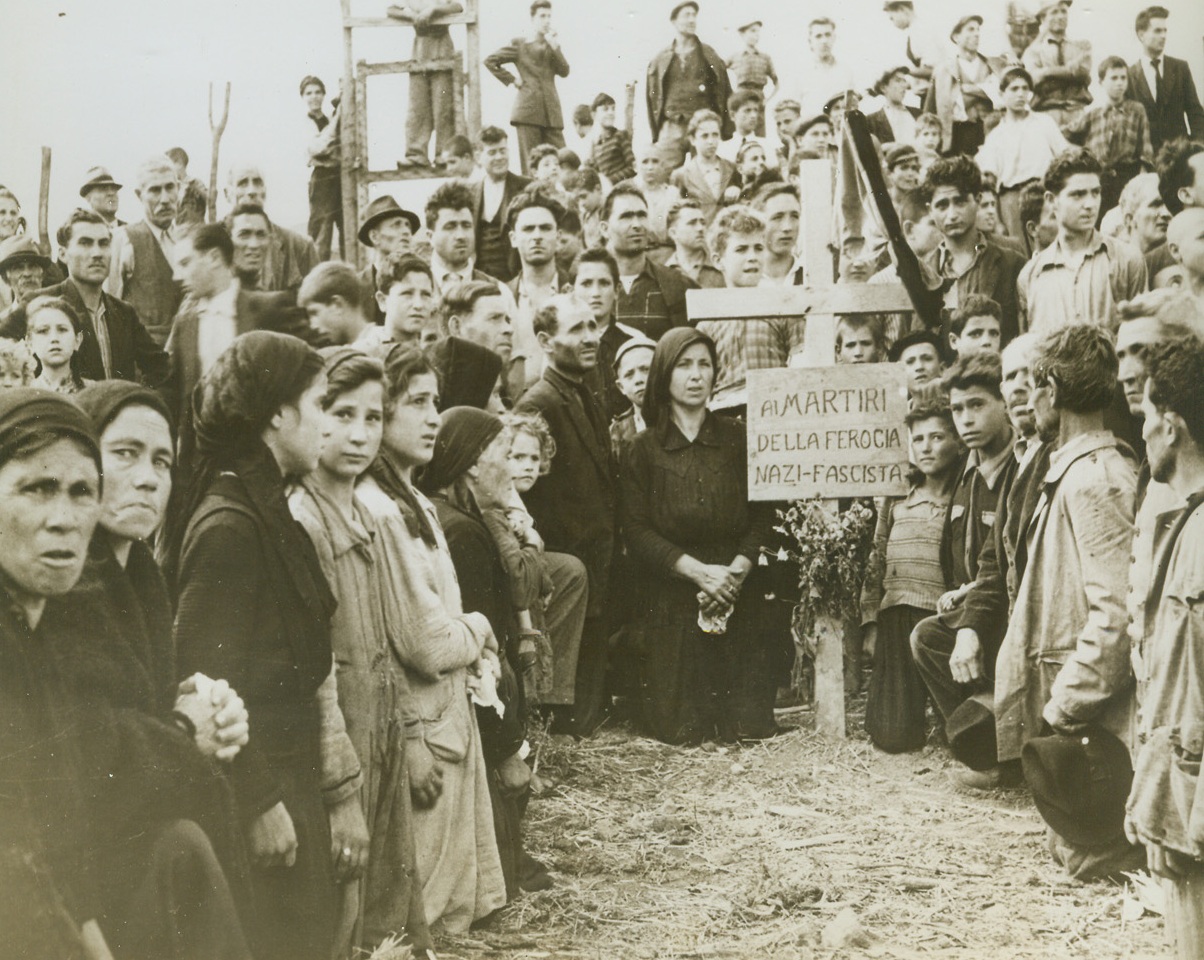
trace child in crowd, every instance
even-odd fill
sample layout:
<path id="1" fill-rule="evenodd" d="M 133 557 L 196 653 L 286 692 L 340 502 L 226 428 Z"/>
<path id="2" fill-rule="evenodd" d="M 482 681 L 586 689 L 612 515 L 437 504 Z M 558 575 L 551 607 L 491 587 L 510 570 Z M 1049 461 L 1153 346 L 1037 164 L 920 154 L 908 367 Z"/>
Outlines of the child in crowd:
<path id="1" fill-rule="evenodd" d="M 83 340 L 82 326 L 78 313 L 66 300 L 56 297 L 41 296 L 34 299 L 27 308 L 26 341 L 29 349 L 40 365 L 40 372 L 31 385 L 66 394 L 74 394 L 93 381 L 82 379 L 76 371 L 73 359 Z"/>
<path id="2" fill-rule="evenodd" d="M 1104 99 L 1087 109 L 1067 127 L 1066 136 L 1068 140 L 1087 149 L 1099 160 L 1102 167 L 1100 214 L 1104 215 L 1116 206 L 1126 184 L 1143 169 L 1153 169 L 1154 157 L 1150 136 L 1150 124 L 1145 108 L 1138 101 L 1128 98 L 1129 82 L 1128 67 L 1122 58 L 1110 55 L 1099 64 L 1098 74 Z"/>
<path id="3" fill-rule="evenodd" d="M 568 147 L 563 147 L 558 152 L 559 173 L 558 180 L 561 189 L 565 192 L 571 194 L 576 185 L 582 165 L 580 157 L 577 153 Z"/>
<path id="4" fill-rule="evenodd" d="M 0 389 L 5 389 L 30 386 L 35 376 L 36 362 L 25 341 L 15 341 L 5 338 L 0 338 Z"/>
<path id="5" fill-rule="evenodd" d="M 941 125 L 939 118 L 931 113 L 922 113 L 917 119 L 914 145 L 920 158 L 922 176 L 931 164 L 940 157 Z"/>
<path id="6" fill-rule="evenodd" d="M 780 86 L 772 59 L 758 49 L 763 23 L 759 20 L 752 20 L 737 29 L 744 45 L 743 49 L 728 60 L 726 65 L 731 73 L 733 89 L 740 92 L 752 93 L 758 98 L 758 116 L 752 131 L 759 136 L 766 135 L 763 104 L 775 94 Z M 773 87 L 772 91 L 768 89 L 770 82 Z"/>
<path id="7" fill-rule="evenodd" d="M 792 136 L 796 153 L 813 155 L 822 158 L 833 158 L 836 152 L 835 133 L 835 126 L 828 116 L 821 114 L 797 124 Z"/>
<path id="8" fill-rule="evenodd" d="M 950 348 L 960 358 L 983 350 L 998 354 L 1001 349 L 1001 308 L 993 299 L 979 294 L 971 294 L 953 314 L 950 321 L 949 340 Z"/>
<path id="9" fill-rule="evenodd" d="M 983 234 L 994 236 L 1001 233 L 999 215 L 999 196 L 998 183 L 994 175 L 983 175 L 983 190 L 980 196 L 976 225 Z"/>
<path id="10" fill-rule="evenodd" d="M 779 164 L 786 164 L 793 152 L 793 144 L 792 135 L 793 131 L 801 119 L 801 106 L 797 100 L 785 99 L 777 102 L 774 106 L 774 121 L 776 136 L 778 143 Z"/>
<path id="11" fill-rule="evenodd" d="M 557 194 L 561 193 L 560 180 L 561 167 L 557 148 L 547 143 L 540 144 L 533 148 L 528 156 L 528 163 L 533 179 L 550 191 Z"/>
<path id="12" fill-rule="evenodd" d="M 738 163 L 738 155 L 745 146 L 755 143 L 765 148 L 767 163 L 772 166 L 776 164 L 776 156 L 770 157 L 771 152 L 767 140 L 756 132 L 759 121 L 763 126 L 763 104 L 758 94 L 747 91 L 738 91 L 729 98 L 728 108 L 734 127 L 734 134 L 727 140 L 722 142 L 718 151 L 718 155 L 729 162 Z"/>
<path id="13" fill-rule="evenodd" d="M 901 364 L 906 372 L 909 394 L 913 399 L 922 387 L 928 384 L 939 382 L 944 370 L 939 337 L 936 333 L 925 330 L 919 330 L 908 334 L 895 342 L 890 349 L 889 356 L 890 361 Z"/>
<path id="14" fill-rule="evenodd" d="M 766 149 L 757 141 L 750 141 L 742 146 L 737 156 L 737 170 L 740 177 L 741 188 L 740 201 L 746 203 L 751 202 L 758 190 L 768 181 L 768 177 L 772 172 L 774 180 L 781 180 L 776 171 L 770 171 L 767 167 Z"/>
<path id="15" fill-rule="evenodd" d="M 842 315 L 838 322 L 836 332 L 836 362 L 852 364 L 880 362 L 886 353 L 885 332 L 884 325 L 881 318 L 872 314 Z"/>
<path id="16" fill-rule="evenodd" d="M 739 188 L 735 183 L 737 173 L 735 165 L 719 156 L 722 120 L 717 113 L 706 109 L 695 112 L 688 125 L 687 131 L 694 153 L 693 157 L 671 174 L 671 182 L 689 197 L 698 201 L 702 207 L 707 224 L 711 223 L 722 205 L 735 201 L 739 195 Z"/>
<path id="17" fill-rule="evenodd" d="M 594 125 L 596 129 L 592 145 L 589 163 L 613 185 L 635 176 L 635 159 L 630 132 L 616 127 L 616 101 L 609 94 L 601 93 L 594 99 L 592 107 Z"/>
<path id="18" fill-rule="evenodd" d="M 603 201 L 602 183 L 598 171 L 589 166 L 584 166 L 579 172 L 573 195 L 582 230 L 583 244 L 586 249 L 601 245 L 601 223 L 600 212 Z"/>
<path id="19" fill-rule="evenodd" d="M 633 337 L 623 343 L 615 353 L 616 386 L 632 407 L 613 421 L 610 428 L 610 436 L 616 460 L 621 464 L 633 439 L 646 427 L 641 413 L 655 342 L 643 337 Z"/>
<path id="20" fill-rule="evenodd" d="M 957 475 L 962 450 L 947 403 L 931 402 L 916 406 L 905 416 L 914 467 L 911 486 L 906 496 L 887 499 L 880 504 L 874 541 L 861 594 L 863 648 L 873 656 L 873 668 L 867 696 L 865 726 L 871 740 L 879 749 L 893 753 L 920 749 L 925 743 L 926 689 L 911 656 L 910 635 L 917 623 L 934 613 L 945 586 L 941 558 L 942 536 L 952 488 Z"/>

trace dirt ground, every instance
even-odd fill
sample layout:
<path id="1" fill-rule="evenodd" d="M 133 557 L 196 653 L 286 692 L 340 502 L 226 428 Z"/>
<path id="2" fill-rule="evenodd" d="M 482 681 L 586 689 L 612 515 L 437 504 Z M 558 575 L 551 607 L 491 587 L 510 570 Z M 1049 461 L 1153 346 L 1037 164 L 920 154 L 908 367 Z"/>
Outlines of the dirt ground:
<path id="1" fill-rule="evenodd" d="M 850 740 L 835 743 L 816 736 L 810 710 L 798 709 L 779 715 L 799 728 L 768 743 L 745 747 L 683 749 L 664 746 L 618 726 L 584 742 L 551 737 L 540 750 L 540 770 L 556 783 L 550 795 L 532 800 L 527 819 L 528 846 L 556 875 L 554 890 L 522 897 L 468 937 L 440 944 L 441 958 L 792 958 L 964 958 L 968 960 L 1081 957 L 1096 960 L 1167 957 L 1161 917 L 1123 908 L 1132 895 L 1119 885 L 1069 883 L 1046 856 L 1042 823 L 1024 790 L 968 795 L 956 792 L 947 777 L 950 762 L 943 748 L 933 743 L 920 753 L 893 757 L 874 750 L 860 731 L 860 716 L 852 712 Z"/>

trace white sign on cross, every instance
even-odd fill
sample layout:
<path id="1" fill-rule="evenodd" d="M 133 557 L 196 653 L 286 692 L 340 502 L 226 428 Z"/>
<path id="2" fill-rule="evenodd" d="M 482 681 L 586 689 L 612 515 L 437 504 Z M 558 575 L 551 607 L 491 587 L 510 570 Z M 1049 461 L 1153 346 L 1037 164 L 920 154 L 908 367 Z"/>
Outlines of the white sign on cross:
<path id="1" fill-rule="evenodd" d="M 911 312 L 914 306 L 903 284 L 834 284 L 831 242 L 833 205 L 830 163 L 825 160 L 803 161 L 800 171 L 802 190 L 802 246 L 808 286 L 696 290 L 687 292 L 687 310 L 691 323 L 707 320 L 746 320 L 773 317 L 806 317 L 805 349 L 799 358 L 792 358 L 792 366 L 811 368 L 834 366 L 837 316 L 849 314 Z M 815 669 L 816 726 L 820 733 L 843 738 L 846 734 L 844 700 L 843 625 L 839 618 L 823 618 L 816 625 L 817 655 Z M 758 383 L 769 388 L 794 375 L 802 388 L 815 370 L 780 370 L 748 372 L 750 422 L 757 403 L 768 395 L 758 391 Z M 903 389 L 903 372 L 867 364 L 864 377 L 877 381 L 894 395 Z M 833 497 L 863 495 L 864 485 L 849 484 L 847 489 L 836 488 L 826 495 Z M 750 497 L 766 499 L 755 491 L 755 471 L 750 471 Z M 771 493 L 777 499 L 785 492 L 778 483 Z M 825 504 L 834 514 L 838 506 L 834 498 Z M 750 441 L 750 451 L 755 454 L 755 444 Z M 905 493 L 905 486 L 894 490 Z"/>

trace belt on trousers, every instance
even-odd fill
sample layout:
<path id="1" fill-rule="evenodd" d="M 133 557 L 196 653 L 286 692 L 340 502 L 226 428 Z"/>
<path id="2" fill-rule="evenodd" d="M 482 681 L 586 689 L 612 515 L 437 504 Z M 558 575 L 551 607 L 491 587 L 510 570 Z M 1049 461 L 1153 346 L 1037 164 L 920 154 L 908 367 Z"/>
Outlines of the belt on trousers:
<path id="1" fill-rule="evenodd" d="M 1029 185 L 1040 182 L 1039 178 L 1033 177 L 1021 182 L 1020 183 L 1000 188 L 999 193 L 1000 195 L 1011 192 L 1022 190 Z"/>

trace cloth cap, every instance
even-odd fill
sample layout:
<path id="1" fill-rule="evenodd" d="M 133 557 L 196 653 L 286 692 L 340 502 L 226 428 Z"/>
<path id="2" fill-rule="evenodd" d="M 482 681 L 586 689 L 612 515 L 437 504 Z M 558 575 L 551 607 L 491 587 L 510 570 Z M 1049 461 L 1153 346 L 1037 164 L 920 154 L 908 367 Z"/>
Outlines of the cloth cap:
<path id="1" fill-rule="evenodd" d="M 934 331 L 923 329 L 911 332 L 895 341 L 889 352 L 889 361 L 898 362 L 902 357 L 903 352 L 911 346 L 923 343 L 931 344 L 942 362 L 946 361 L 945 351 L 940 336 Z"/>
<path id="2" fill-rule="evenodd" d="M 357 233 L 358 241 L 367 246 L 372 246 L 369 236 L 371 229 L 384 220 L 399 216 L 407 220 L 413 233 L 417 234 L 421 226 L 417 214 L 403 208 L 398 203 L 392 196 L 385 195 L 372 200 L 365 209 L 363 219 Z"/>
<path id="3" fill-rule="evenodd" d="M 91 420 L 82 409 L 65 396 L 51 391 L 29 387 L 19 387 L 0 391 L 0 467 L 6 465 L 23 445 L 35 437 L 48 435 L 75 440 L 83 446 L 96 464 L 98 471 L 102 470 L 99 446 Z"/>
<path id="4" fill-rule="evenodd" d="M 759 19 L 755 19 L 747 22 L 736 28 L 738 33 L 742 33 L 754 26 L 763 26 L 763 21 Z"/>
<path id="5" fill-rule="evenodd" d="M 12 266 L 24 261 L 35 261 L 45 269 L 54 266 L 48 258 L 44 257 L 33 239 L 27 235 L 19 234 L 0 242 L 0 273 Z"/>
<path id="6" fill-rule="evenodd" d="M 946 735 L 951 753 L 956 760 L 975 771 L 984 771 L 996 766 L 998 761 L 993 697 L 992 693 L 979 693 L 967 699 L 952 712 L 946 721 Z"/>
<path id="7" fill-rule="evenodd" d="M 483 346 L 458 337 L 447 337 L 427 349 L 427 356 L 437 371 L 439 383 L 439 412 L 455 407 L 470 407 L 485 409 L 503 369 L 503 362 L 500 356 Z"/>
<path id="8" fill-rule="evenodd" d="M 898 8 L 910 8 L 914 9 L 914 3 L 910 0 L 885 0 L 883 7 L 886 13 Z"/>
<path id="9" fill-rule="evenodd" d="M 1039 22 L 1043 22 L 1050 12 L 1059 7 L 1064 7 L 1068 8 L 1072 6 L 1072 0 L 1047 0 L 1041 4 L 1036 17 Z"/>
<path id="10" fill-rule="evenodd" d="M 655 351 L 656 346 L 656 342 L 644 336 L 633 336 L 621 344 L 617 349 L 614 362 L 614 367 L 617 372 L 624 357 L 634 349 L 645 348 Z"/>
<path id="11" fill-rule="evenodd" d="M 961 33 L 965 26 L 971 22 L 975 22 L 981 27 L 984 21 L 983 17 L 976 14 L 961 17 L 955 24 L 950 34 L 950 40 L 954 39 Z"/>
<path id="12" fill-rule="evenodd" d="M 675 21 L 682 10 L 688 8 L 692 8 L 696 14 L 699 12 L 699 4 L 693 0 L 685 0 L 685 2 L 680 2 L 673 7 L 670 14 L 670 22 Z"/>
<path id="13" fill-rule="evenodd" d="M 1128 750 L 1116 736 L 1097 726 L 1089 725 L 1084 732 L 1074 735 L 1056 734 L 1031 740 L 1023 746 L 1021 756 L 1023 772 L 1039 812 L 1050 827 L 1072 844 L 1088 847 L 1102 846 L 1123 837 L 1125 805 L 1134 776 Z"/>
<path id="14" fill-rule="evenodd" d="M 503 423 L 497 416 L 473 407 L 460 406 L 445 410 L 442 414 L 432 459 L 422 471 L 421 484 L 423 490 L 432 493 L 450 486 L 476 464 L 487 447 L 502 431 Z"/>
<path id="15" fill-rule="evenodd" d="M 104 186 L 111 186 L 121 190 L 123 184 L 116 182 L 109 171 L 105 167 L 95 166 L 88 170 L 85 176 L 85 180 L 79 191 L 80 197 L 85 197 L 93 189 Z"/>
<path id="16" fill-rule="evenodd" d="M 914 157 L 918 158 L 918 153 L 913 145 L 896 143 L 888 145 L 884 152 L 884 157 L 888 170 L 893 170 L 904 160 Z"/>

